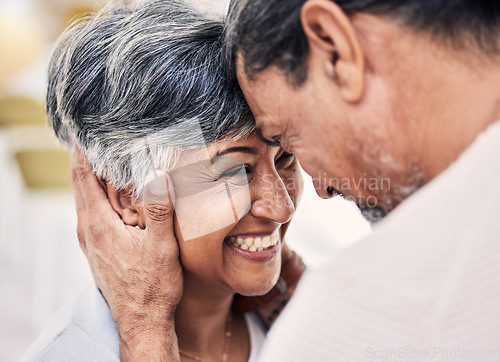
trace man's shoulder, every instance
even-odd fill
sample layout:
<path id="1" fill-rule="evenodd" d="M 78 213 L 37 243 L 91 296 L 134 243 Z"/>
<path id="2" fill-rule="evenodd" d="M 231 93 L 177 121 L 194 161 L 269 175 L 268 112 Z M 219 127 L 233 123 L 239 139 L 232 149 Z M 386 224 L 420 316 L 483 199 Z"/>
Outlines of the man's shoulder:
<path id="1" fill-rule="evenodd" d="M 119 361 L 119 344 L 115 326 L 106 303 L 95 286 L 84 291 L 78 298 L 64 306 L 44 329 L 23 357 L 22 361 L 43 361 L 62 360 L 81 361 L 96 360 Z"/>
<path id="2" fill-rule="evenodd" d="M 400 205 L 375 228 L 373 234 L 337 255 L 336 259 L 323 266 L 304 275 L 291 301 L 270 332 L 263 353 L 262 361 L 286 360 L 291 361 L 316 360 L 345 361 L 374 359 L 388 351 L 407 352 L 404 346 L 416 346 L 422 350 L 435 346 L 446 347 L 460 346 L 469 353 L 482 350 L 498 350 L 500 303 L 500 222 L 498 182 L 500 169 L 494 166 L 500 164 L 500 124 L 496 124 L 484 134 L 448 169 Z"/>

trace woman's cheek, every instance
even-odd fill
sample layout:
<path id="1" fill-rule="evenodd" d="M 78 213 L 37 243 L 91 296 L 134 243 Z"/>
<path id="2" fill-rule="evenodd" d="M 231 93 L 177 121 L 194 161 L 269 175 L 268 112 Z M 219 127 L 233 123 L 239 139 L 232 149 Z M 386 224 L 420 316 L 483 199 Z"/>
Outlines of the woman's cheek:
<path id="1" fill-rule="evenodd" d="M 246 213 L 250 207 L 250 195 L 248 184 L 244 185 L 237 185 L 229 181 L 213 183 L 212 187 L 195 194 L 185 196 L 177 195 L 175 210 L 178 226 L 178 231 L 184 241 L 198 238 L 221 230 L 238 222 Z"/>
<path id="2" fill-rule="evenodd" d="M 304 187 L 304 183 L 301 171 L 300 172 L 300 168 L 297 163 L 296 165 L 282 172 L 281 175 L 283 183 L 285 186 L 289 195 L 292 200 L 296 209 L 300 201 L 303 191 Z"/>

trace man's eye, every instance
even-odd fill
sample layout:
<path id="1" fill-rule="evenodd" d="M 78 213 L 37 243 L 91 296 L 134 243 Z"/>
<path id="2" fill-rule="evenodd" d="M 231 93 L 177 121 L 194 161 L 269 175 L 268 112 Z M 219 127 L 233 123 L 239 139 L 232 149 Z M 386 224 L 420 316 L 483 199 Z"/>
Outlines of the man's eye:
<path id="1" fill-rule="evenodd" d="M 262 136 L 261 140 L 267 145 L 274 147 L 280 147 L 281 140 L 281 136 L 279 135 L 277 136 L 275 136 L 270 139 L 264 138 Z"/>
<path id="2" fill-rule="evenodd" d="M 290 166 L 294 163 L 295 159 L 295 155 L 292 153 L 288 153 L 290 152 L 283 151 L 276 163 L 279 164 L 280 167 L 285 168 L 289 167 Z"/>
<path id="3" fill-rule="evenodd" d="M 262 133 L 262 130 L 259 128 L 257 128 L 256 132 L 260 140 L 267 145 L 272 146 L 280 146 L 281 139 L 281 135 L 276 135 L 274 136 L 270 139 L 266 138 Z"/>

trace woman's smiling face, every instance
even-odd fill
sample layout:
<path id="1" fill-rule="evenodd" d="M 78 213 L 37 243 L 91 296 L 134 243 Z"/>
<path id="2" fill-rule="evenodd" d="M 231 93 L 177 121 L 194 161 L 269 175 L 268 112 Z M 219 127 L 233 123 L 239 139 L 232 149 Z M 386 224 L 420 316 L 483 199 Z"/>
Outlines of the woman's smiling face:
<path id="1" fill-rule="evenodd" d="M 279 147 L 266 144 L 253 132 L 244 138 L 237 140 L 221 140 L 208 145 L 206 149 L 200 150 L 184 151 L 180 157 L 178 166 L 170 175 L 176 192 L 175 219 L 175 230 L 180 249 L 180 257 L 186 279 L 199 280 L 206 287 L 248 295 L 264 294 L 273 287 L 279 276 L 281 264 L 281 248 L 286 228 L 292 217 L 302 192 L 303 184 L 299 166 L 294 156 L 285 152 Z"/>

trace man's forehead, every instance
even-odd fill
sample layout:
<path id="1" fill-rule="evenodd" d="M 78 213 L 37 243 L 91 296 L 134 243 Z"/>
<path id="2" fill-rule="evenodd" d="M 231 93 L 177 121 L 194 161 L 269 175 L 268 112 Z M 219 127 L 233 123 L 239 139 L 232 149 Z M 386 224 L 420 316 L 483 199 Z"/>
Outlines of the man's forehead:
<path id="1" fill-rule="evenodd" d="M 254 72 L 253 71 L 249 74 L 245 65 L 243 54 L 240 52 L 238 52 L 236 57 L 235 66 L 237 78 L 240 85 L 243 90 L 243 87 L 252 89 L 265 87 L 269 81 L 271 73 L 273 66 L 269 66 L 261 70 Z"/>
<path id="2" fill-rule="evenodd" d="M 245 70 L 242 53 L 238 52 L 236 59 L 236 67 L 239 83 L 245 98 L 253 114 L 257 128 L 257 134 L 262 141 L 267 144 L 273 146 L 279 146 L 278 138 L 283 126 L 282 113 L 281 111 L 283 106 L 287 109 L 287 102 L 284 96 L 287 90 L 281 88 L 287 86 L 284 75 L 277 70 L 274 66 L 269 66 L 255 74 L 250 78 Z M 271 130 L 273 139 L 268 138 Z"/>
<path id="3" fill-rule="evenodd" d="M 236 59 L 236 70 L 238 82 L 242 91 L 247 102 L 250 107 L 256 121 L 260 118 L 263 110 L 259 102 L 258 87 L 258 82 L 257 84 L 254 77 L 251 81 L 246 73 L 242 56 L 239 52 Z"/>
<path id="4" fill-rule="evenodd" d="M 235 62 L 235 68 L 237 77 L 240 84 L 244 83 L 246 85 L 251 82 L 246 72 L 245 67 L 244 59 L 242 54 L 239 50 L 236 55 Z"/>
<path id="5" fill-rule="evenodd" d="M 270 107 L 269 101 L 272 99 L 272 95 L 269 94 L 270 90 L 269 77 L 269 69 L 267 68 L 250 77 L 246 72 L 242 56 L 239 55 L 236 62 L 236 69 L 238 82 L 247 102 L 250 107 L 256 121 L 258 123 L 259 118 L 263 117 L 269 113 Z"/>

